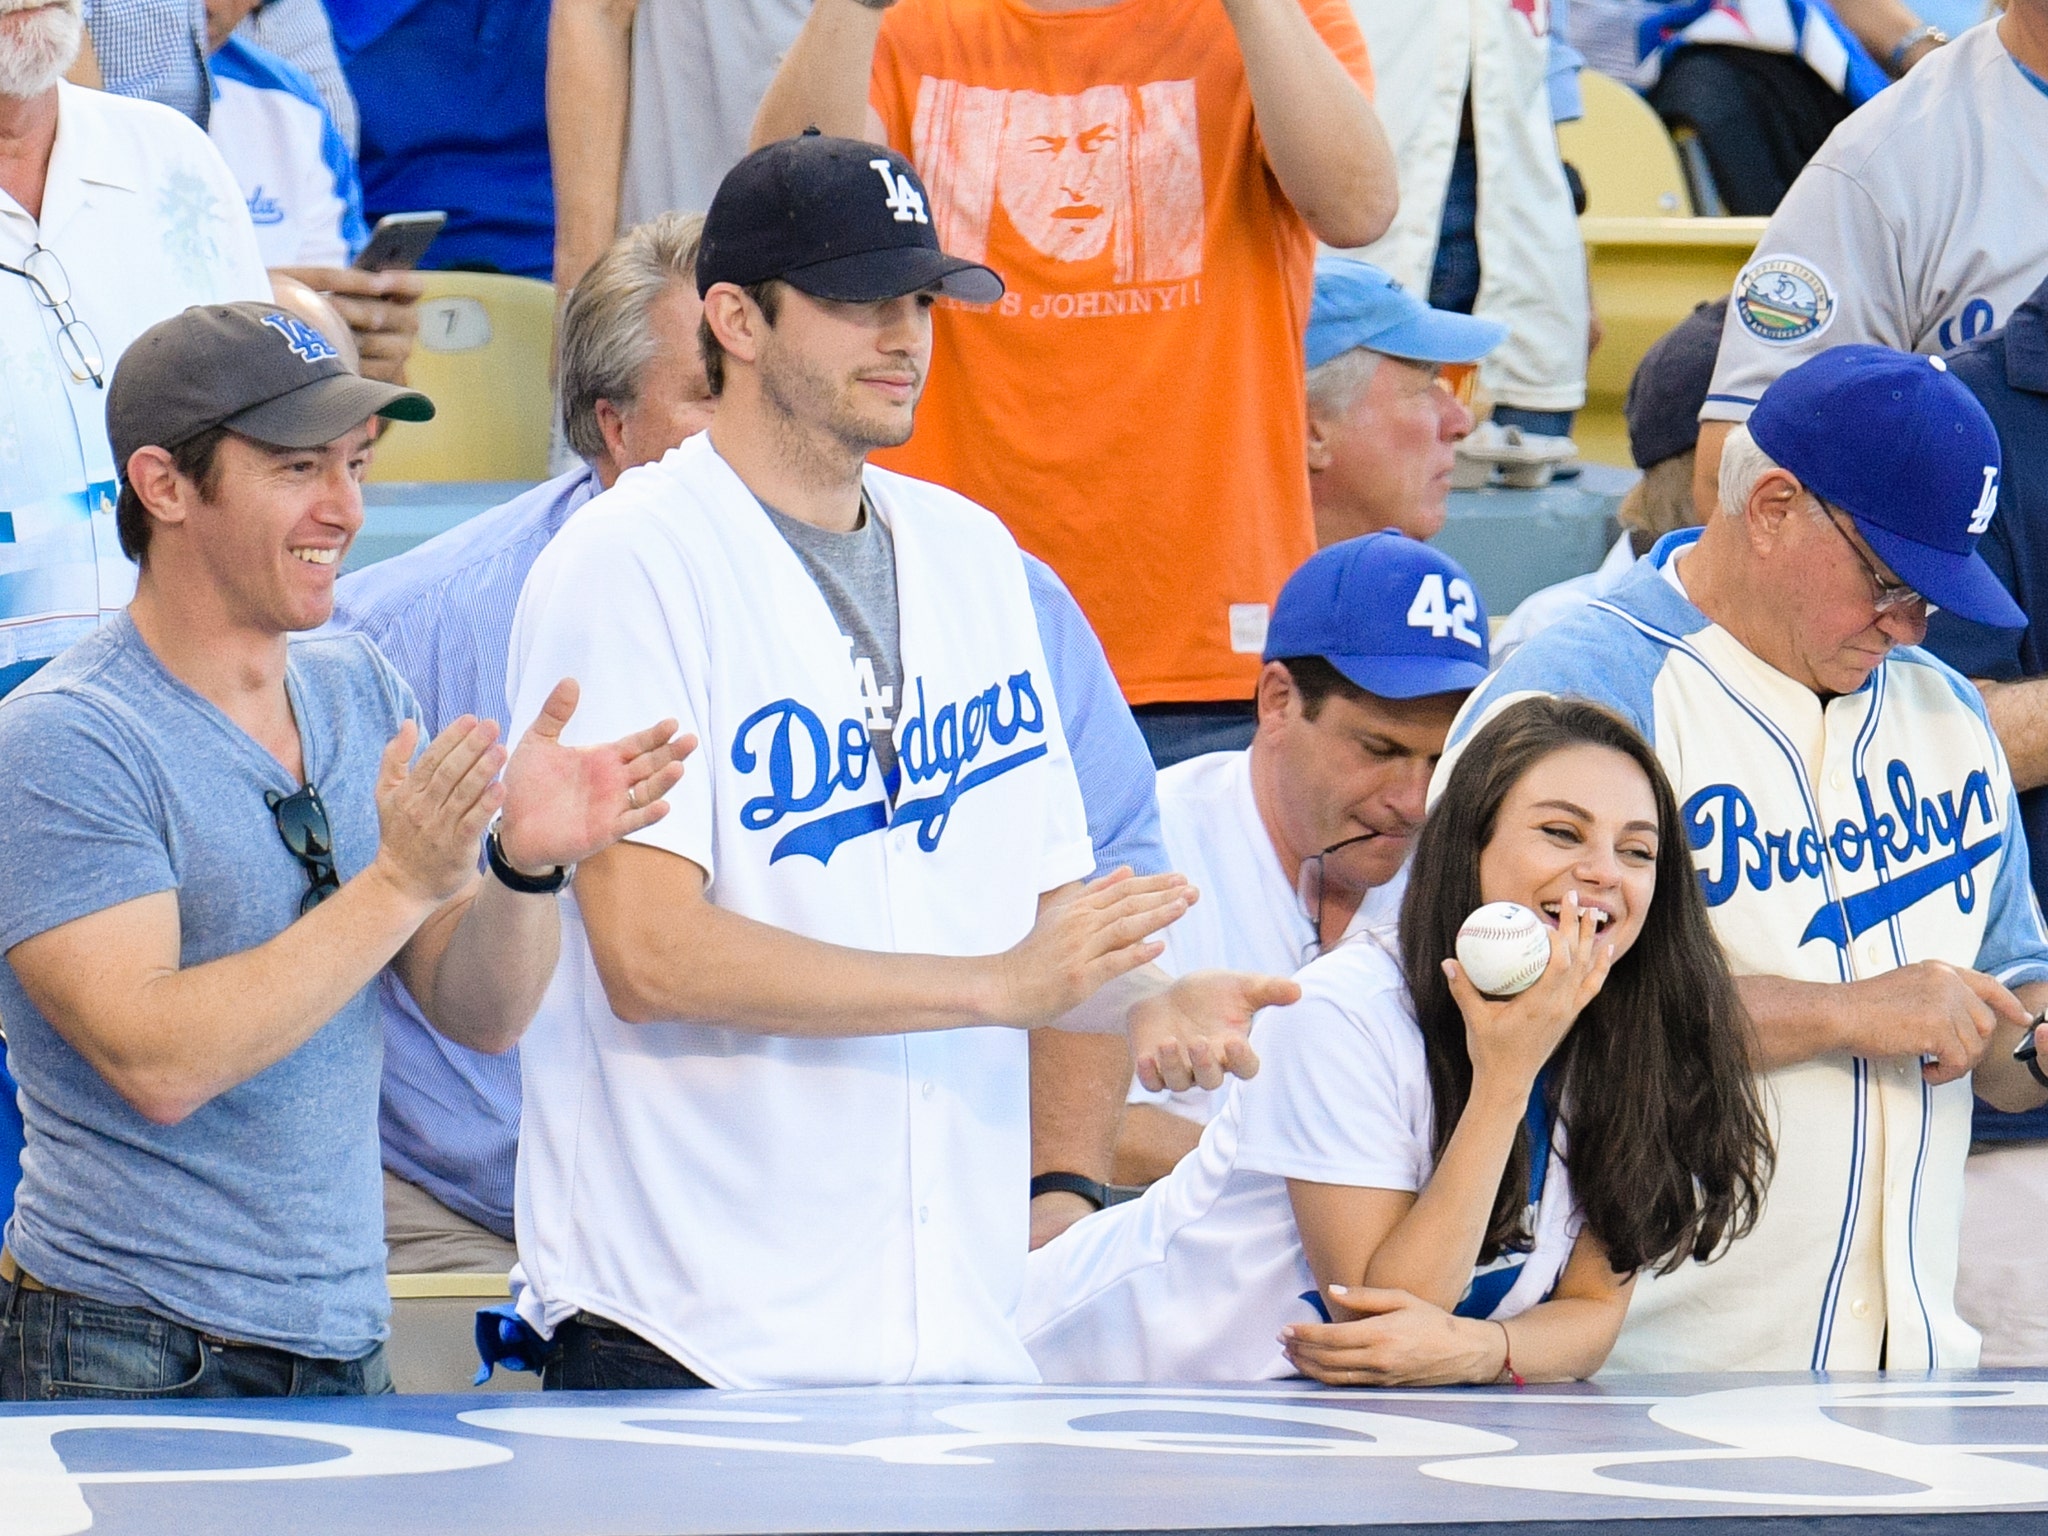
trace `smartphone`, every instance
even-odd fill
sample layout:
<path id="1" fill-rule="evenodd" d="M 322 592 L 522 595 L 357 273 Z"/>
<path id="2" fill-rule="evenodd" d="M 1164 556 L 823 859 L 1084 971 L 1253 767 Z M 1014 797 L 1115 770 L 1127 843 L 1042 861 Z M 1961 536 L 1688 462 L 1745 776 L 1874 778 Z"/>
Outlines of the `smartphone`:
<path id="1" fill-rule="evenodd" d="M 378 220 L 369 242 L 355 260 L 354 267 L 365 271 L 409 270 L 416 267 L 447 221 L 447 213 L 440 211 L 420 211 L 386 215 Z"/>

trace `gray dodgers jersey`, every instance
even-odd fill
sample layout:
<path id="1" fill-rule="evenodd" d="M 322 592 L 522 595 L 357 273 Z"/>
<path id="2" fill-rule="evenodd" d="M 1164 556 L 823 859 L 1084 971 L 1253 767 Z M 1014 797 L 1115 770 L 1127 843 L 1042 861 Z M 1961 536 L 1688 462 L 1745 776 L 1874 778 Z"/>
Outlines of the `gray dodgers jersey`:
<path id="1" fill-rule="evenodd" d="M 1838 127 L 1788 192 L 1734 288 L 1717 365 L 1701 420 L 1743 422 L 1771 380 L 1820 351 L 1848 343 L 1872 343 L 1925 353 L 1944 352 L 2002 325 L 2048 273 L 2048 89 L 2021 69 L 1988 21 L 1940 49 Z"/>

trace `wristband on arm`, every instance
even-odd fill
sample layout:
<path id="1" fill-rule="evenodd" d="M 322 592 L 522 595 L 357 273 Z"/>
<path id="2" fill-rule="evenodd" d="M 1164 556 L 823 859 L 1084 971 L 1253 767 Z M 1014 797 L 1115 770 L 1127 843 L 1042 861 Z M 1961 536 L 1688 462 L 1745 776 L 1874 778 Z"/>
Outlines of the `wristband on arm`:
<path id="1" fill-rule="evenodd" d="M 2036 1082 L 2044 1087 L 2048 1087 L 2048 1075 L 2044 1073 L 2039 1061 L 2035 1032 L 2044 1022 L 2048 1022 L 2048 1009 L 2030 1021 L 2020 1043 L 2013 1051 L 2013 1059 L 2023 1064 Z"/>
<path id="2" fill-rule="evenodd" d="M 568 882 L 575 866 L 557 866 L 547 874 L 536 876 L 525 874 L 514 867 L 504 856 L 496 821 L 487 830 L 484 841 L 487 864 L 492 875 L 506 887 L 521 894 L 545 895 L 559 892 Z"/>
<path id="3" fill-rule="evenodd" d="M 1098 1211 L 1110 1204 L 1108 1187 L 1101 1182 L 1071 1172 L 1047 1172 L 1032 1176 L 1029 1187 L 1030 1197 L 1034 1199 L 1041 1195 L 1053 1193 L 1068 1193 L 1077 1195 L 1091 1202 Z"/>

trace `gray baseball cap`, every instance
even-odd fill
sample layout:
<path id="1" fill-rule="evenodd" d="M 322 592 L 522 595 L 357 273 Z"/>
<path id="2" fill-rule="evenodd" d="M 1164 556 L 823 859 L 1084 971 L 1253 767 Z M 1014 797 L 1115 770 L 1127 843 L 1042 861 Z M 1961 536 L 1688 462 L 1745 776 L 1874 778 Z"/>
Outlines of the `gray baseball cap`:
<path id="1" fill-rule="evenodd" d="M 121 356 L 108 391 L 107 423 L 116 463 L 123 475 L 132 453 L 145 445 L 171 449 L 219 425 L 256 440 L 283 448 L 312 448 L 333 441 L 375 416 L 418 422 L 434 417 L 434 404 L 420 392 L 363 378 L 348 368 L 337 350 L 314 326 L 275 303 L 242 302 L 192 307 L 142 333 Z"/>

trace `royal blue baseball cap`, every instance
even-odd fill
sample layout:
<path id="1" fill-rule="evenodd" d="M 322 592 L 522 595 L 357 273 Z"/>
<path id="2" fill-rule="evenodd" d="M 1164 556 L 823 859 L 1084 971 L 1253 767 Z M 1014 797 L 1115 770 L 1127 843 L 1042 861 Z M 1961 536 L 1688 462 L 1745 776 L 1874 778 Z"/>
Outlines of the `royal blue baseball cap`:
<path id="1" fill-rule="evenodd" d="M 1265 661 L 1312 655 L 1325 659 L 1358 688 L 1381 698 L 1403 699 L 1471 690 L 1485 680 L 1490 669 L 1489 619 L 1470 577 L 1457 563 L 1430 546 L 1391 530 L 1331 544 L 1310 558 L 1286 581 L 1271 615 L 1264 652 Z"/>
<path id="2" fill-rule="evenodd" d="M 1994 515 L 2002 460 L 1996 431 L 1982 406 L 1940 358 L 1860 344 L 1831 348 L 1784 374 L 1769 386 L 1748 420 L 1749 433 L 1766 455 L 1793 474 L 1816 496 L 1844 510 L 1883 563 L 1931 603 L 1973 622 L 2004 629 L 2024 628 L 2026 617 L 1975 548 Z"/>
<path id="3" fill-rule="evenodd" d="M 1325 255 L 1316 262 L 1312 306 L 1306 337 L 1306 366 L 1315 367 L 1359 346 L 1399 359 L 1436 364 L 1475 363 L 1506 339 L 1509 327 L 1491 320 L 1435 309 L 1399 285 L 1385 270 L 1354 258 Z"/>

